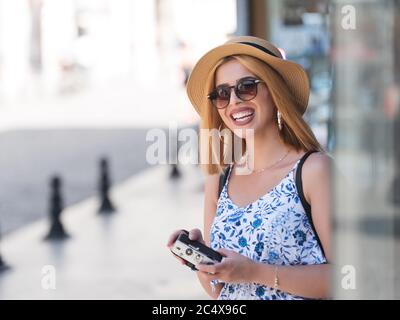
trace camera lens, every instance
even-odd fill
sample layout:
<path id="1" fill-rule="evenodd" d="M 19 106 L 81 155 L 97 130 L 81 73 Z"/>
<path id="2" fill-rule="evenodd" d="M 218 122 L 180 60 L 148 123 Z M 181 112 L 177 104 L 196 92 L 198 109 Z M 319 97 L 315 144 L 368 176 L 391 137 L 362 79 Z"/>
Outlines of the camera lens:
<path id="1" fill-rule="evenodd" d="M 193 250 L 189 248 L 187 249 L 186 250 L 186 254 L 188 255 L 192 255 L 193 251 Z"/>

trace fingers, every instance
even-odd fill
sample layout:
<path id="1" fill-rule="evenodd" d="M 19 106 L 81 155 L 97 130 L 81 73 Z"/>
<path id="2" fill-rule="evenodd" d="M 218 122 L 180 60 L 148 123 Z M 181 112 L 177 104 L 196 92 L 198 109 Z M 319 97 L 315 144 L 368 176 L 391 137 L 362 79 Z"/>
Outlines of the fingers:
<path id="1" fill-rule="evenodd" d="M 183 259 L 175 255 L 173 256 L 179 261 L 180 261 L 181 264 L 185 265 L 186 263 Z"/>
<path id="2" fill-rule="evenodd" d="M 198 270 L 204 272 L 214 274 L 221 272 L 223 268 L 223 266 L 221 263 L 217 263 L 217 264 L 210 265 L 202 264 L 198 264 L 197 267 Z"/>
<path id="3" fill-rule="evenodd" d="M 196 240 L 201 242 L 204 243 L 204 242 L 201 231 L 201 230 L 196 228 L 189 231 L 189 239 L 192 240 Z M 174 231 L 169 238 L 167 242 L 167 247 L 171 247 L 176 240 L 179 235 L 182 231 L 187 231 L 183 229 L 179 229 L 179 230 Z"/>
<path id="4" fill-rule="evenodd" d="M 189 231 L 189 239 L 192 240 L 196 240 L 202 242 L 204 242 L 201 231 L 198 229 L 196 228 Z"/>
<path id="5" fill-rule="evenodd" d="M 222 255 L 226 257 L 228 257 L 232 251 L 231 250 L 223 249 L 224 248 L 216 250 Z"/>
<path id="6" fill-rule="evenodd" d="M 167 247 L 171 247 L 173 245 L 177 238 L 179 234 L 183 231 L 184 231 L 183 229 L 179 229 L 179 230 L 174 231 L 169 238 L 167 243 Z"/>
<path id="7" fill-rule="evenodd" d="M 197 271 L 197 272 L 201 278 L 208 282 L 212 281 L 213 280 L 219 280 L 219 275 L 217 274 L 209 274 L 205 272 L 199 271 Z"/>
<path id="8" fill-rule="evenodd" d="M 215 267 L 210 265 L 200 264 L 198 266 L 197 264 L 197 269 L 202 272 L 214 274 L 215 272 Z"/>

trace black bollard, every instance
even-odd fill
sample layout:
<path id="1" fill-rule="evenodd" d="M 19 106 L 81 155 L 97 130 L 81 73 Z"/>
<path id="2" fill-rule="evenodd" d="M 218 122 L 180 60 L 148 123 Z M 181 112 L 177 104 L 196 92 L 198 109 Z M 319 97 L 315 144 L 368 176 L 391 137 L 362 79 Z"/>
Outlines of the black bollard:
<path id="1" fill-rule="evenodd" d="M 170 178 L 173 179 L 180 178 L 181 174 L 177 164 L 172 164 L 172 168 L 170 174 Z"/>
<path id="2" fill-rule="evenodd" d="M 0 255 L 0 272 L 4 271 L 4 270 L 8 269 L 8 267 L 3 260 L 1 254 Z"/>
<path id="3" fill-rule="evenodd" d="M 170 179 L 177 179 L 181 177 L 181 173 L 179 169 L 178 162 L 179 164 L 178 158 L 179 142 L 177 138 L 177 133 L 174 131 L 170 130 L 169 137 L 169 142 L 170 146 L 169 147 L 169 160 L 171 163 L 171 167 L 170 176 L 169 174 Z"/>
<path id="4" fill-rule="evenodd" d="M 109 196 L 110 180 L 109 175 L 109 171 L 108 162 L 106 158 L 102 158 L 100 161 L 100 190 L 101 203 L 100 207 L 98 211 L 100 213 L 104 213 L 108 214 L 114 212 L 115 208 L 112 203 Z"/>
<path id="5" fill-rule="evenodd" d="M 50 187 L 51 187 L 50 198 L 50 206 L 49 215 L 51 226 L 48 234 L 46 235 L 45 240 L 62 240 L 69 237 L 64 228 L 61 221 L 61 215 L 63 208 L 63 202 L 61 194 L 61 177 L 55 176 L 51 178 Z"/>
<path id="6" fill-rule="evenodd" d="M 8 269 L 9 269 L 9 267 L 4 261 L 2 257 L 1 252 L 0 253 L 0 272 L 4 271 Z"/>

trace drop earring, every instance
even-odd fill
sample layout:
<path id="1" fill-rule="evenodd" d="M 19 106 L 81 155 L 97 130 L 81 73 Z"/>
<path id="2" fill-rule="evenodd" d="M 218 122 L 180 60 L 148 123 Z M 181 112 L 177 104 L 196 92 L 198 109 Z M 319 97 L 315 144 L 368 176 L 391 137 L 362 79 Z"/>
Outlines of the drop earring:
<path id="1" fill-rule="evenodd" d="M 278 109 L 277 114 L 277 118 L 278 126 L 279 130 L 282 130 L 282 117 L 280 112 Z"/>

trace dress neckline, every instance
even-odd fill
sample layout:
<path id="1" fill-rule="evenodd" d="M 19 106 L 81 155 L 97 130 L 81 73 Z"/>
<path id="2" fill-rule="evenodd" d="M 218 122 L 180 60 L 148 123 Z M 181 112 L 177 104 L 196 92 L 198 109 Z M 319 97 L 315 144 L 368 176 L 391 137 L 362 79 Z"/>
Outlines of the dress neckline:
<path id="1" fill-rule="evenodd" d="M 257 203 L 269 195 L 283 183 L 290 175 L 296 168 L 301 159 L 300 157 L 295 163 L 288 173 L 274 186 L 267 192 L 254 201 L 246 205 L 242 206 L 237 205 L 231 198 L 229 195 L 228 190 L 228 186 L 230 178 L 231 173 L 233 168 L 233 164 L 230 165 L 229 173 L 224 186 L 224 191 L 226 195 L 226 197 L 232 205 L 238 209 L 244 210 Z"/>

